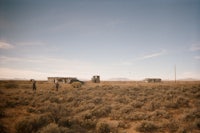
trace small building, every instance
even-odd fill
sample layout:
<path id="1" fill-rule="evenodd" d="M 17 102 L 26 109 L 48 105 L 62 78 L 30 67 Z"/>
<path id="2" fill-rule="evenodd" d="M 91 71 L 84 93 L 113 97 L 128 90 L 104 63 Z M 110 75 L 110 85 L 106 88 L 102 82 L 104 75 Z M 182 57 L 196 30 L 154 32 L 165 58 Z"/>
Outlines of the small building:
<path id="1" fill-rule="evenodd" d="M 91 81 L 94 83 L 100 83 L 100 76 L 98 75 L 96 75 L 92 77 Z"/>
<path id="2" fill-rule="evenodd" d="M 150 83 L 160 82 L 163 81 L 159 78 L 147 78 L 145 79 L 144 80 L 144 81 Z"/>
<path id="3" fill-rule="evenodd" d="M 77 78 L 73 77 L 48 77 L 48 82 L 53 82 L 54 83 L 59 82 L 66 83 L 70 83 L 72 79 L 73 80 L 77 80 Z"/>

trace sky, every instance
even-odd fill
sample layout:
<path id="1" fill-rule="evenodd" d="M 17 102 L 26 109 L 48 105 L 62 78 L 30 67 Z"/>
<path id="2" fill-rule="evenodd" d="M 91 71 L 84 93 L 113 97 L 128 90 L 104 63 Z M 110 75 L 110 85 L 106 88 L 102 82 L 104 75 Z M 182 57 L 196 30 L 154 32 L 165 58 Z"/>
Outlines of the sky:
<path id="1" fill-rule="evenodd" d="M 200 79 L 200 0 L 0 0 L 0 78 L 6 78 L 33 79 L 44 80 L 51 76 L 62 77 L 75 77 L 89 80 L 94 75 L 100 75 L 102 80 L 107 80 L 115 78 L 127 78 L 131 80 L 141 80 L 145 78 L 161 78 L 167 80 L 174 80 L 174 70 L 176 65 L 176 71 L 177 79 L 191 78 Z"/>

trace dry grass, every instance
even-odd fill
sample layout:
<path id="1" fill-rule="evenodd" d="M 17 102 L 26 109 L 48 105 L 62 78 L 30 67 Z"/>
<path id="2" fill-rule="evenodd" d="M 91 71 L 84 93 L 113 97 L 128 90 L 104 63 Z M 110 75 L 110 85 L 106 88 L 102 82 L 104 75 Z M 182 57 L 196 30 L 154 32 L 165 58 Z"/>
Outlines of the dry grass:
<path id="1" fill-rule="evenodd" d="M 0 132 L 5 133 L 12 132 L 20 133 L 28 132 L 47 133 L 45 132 L 56 133 L 58 132 L 63 133 L 110 133 L 108 132 L 117 133 L 152 132 L 193 132 L 195 133 L 200 132 L 200 82 L 180 82 L 176 83 L 171 82 L 155 83 L 131 82 L 102 82 L 98 84 L 87 82 L 83 86 L 64 84 L 60 84 L 61 86 L 57 92 L 54 84 L 43 81 L 38 81 L 36 93 L 32 91 L 32 84 L 28 81 L 0 81 Z"/>

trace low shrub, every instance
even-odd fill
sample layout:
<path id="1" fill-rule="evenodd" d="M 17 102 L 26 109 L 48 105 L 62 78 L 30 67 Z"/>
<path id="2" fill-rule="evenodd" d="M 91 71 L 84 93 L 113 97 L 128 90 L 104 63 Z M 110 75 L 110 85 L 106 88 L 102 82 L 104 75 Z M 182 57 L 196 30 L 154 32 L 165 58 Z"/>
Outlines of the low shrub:
<path id="1" fill-rule="evenodd" d="M 157 110 L 153 112 L 152 112 L 151 116 L 150 114 L 151 120 L 158 120 L 162 118 L 169 119 L 171 116 L 167 111 L 163 110 Z"/>
<path id="2" fill-rule="evenodd" d="M 120 109 L 120 111 L 122 114 L 126 113 L 126 114 L 131 112 L 135 109 L 130 105 L 127 105 L 123 107 Z"/>
<path id="3" fill-rule="evenodd" d="M 123 128 L 125 129 L 129 127 L 129 126 L 128 122 L 122 121 L 120 121 L 118 127 Z"/>
<path id="4" fill-rule="evenodd" d="M 54 97 L 50 97 L 49 100 L 50 102 L 55 103 L 59 103 L 60 101 L 58 97 L 52 96 Z"/>
<path id="5" fill-rule="evenodd" d="M 0 94 L 4 94 L 4 92 L 0 90 Z"/>
<path id="6" fill-rule="evenodd" d="M 7 89 L 11 89 L 12 87 L 12 89 L 16 89 L 20 86 L 16 83 L 8 83 L 3 86 Z"/>
<path id="7" fill-rule="evenodd" d="M 195 120 L 188 123 L 187 125 L 183 126 L 179 126 L 179 129 L 176 131 L 179 133 L 195 132 L 196 133 L 195 131 L 200 131 L 200 120 L 199 119 L 195 119 Z"/>
<path id="8" fill-rule="evenodd" d="M 70 128 L 73 124 L 73 121 L 71 119 L 64 117 L 63 117 L 59 119 L 58 124 L 59 126 L 66 127 Z"/>
<path id="9" fill-rule="evenodd" d="M 193 124 L 194 128 L 195 129 L 196 129 L 200 130 L 200 119 L 196 119 L 192 124 Z"/>
<path id="10" fill-rule="evenodd" d="M 137 102 L 133 102 L 131 105 L 135 108 L 141 108 L 144 104 L 144 102 L 136 101 Z"/>
<path id="11" fill-rule="evenodd" d="M 127 104 L 131 101 L 128 97 L 122 96 L 123 97 L 120 96 L 116 98 L 116 102 L 123 104 Z"/>
<path id="12" fill-rule="evenodd" d="M 98 123 L 96 129 L 97 133 L 110 133 L 111 130 L 110 129 L 109 125 L 106 123 Z"/>
<path id="13" fill-rule="evenodd" d="M 164 104 L 165 107 L 168 108 L 172 108 L 177 109 L 179 106 L 177 102 L 175 101 L 166 101 Z"/>
<path id="14" fill-rule="evenodd" d="M 1 123 L 0 124 L 0 133 L 8 133 L 8 131 L 6 127 Z"/>
<path id="15" fill-rule="evenodd" d="M 53 104 L 49 104 L 46 109 L 46 112 L 49 112 L 56 123 L 57 122 L 58 122 L 59 119 L 63 117 L 68 116 L 70 114 L 70 110 L 65 106 L 61 104 L 51 103 Z"/>
<path id="16" fill-rule="evenodd" d="M 20 101 L 19 99 L 19 105 L 21 105 L 25 106 L 29 105 L 30 100 L 27 98 L 23 97 Z"/>
<path id="17" fill-rule="evenodd" d="M 160 103 L 153 100 L 149 102 L 147 102 L 149 103 L 145 105 L 147 106 L 143 106 L 143 109 L 147 111 L 153 111 L 159 109 L 161 105 L 160 104 Z"/>
<path id="18" fill-rule="evenodd" d="M 79 112 L 80 112 L 88 110 L 91 110 L 95 108 L 95 104 L 93 103 L 87 103 L 89 104 L 86 103 L 82 105 L 76 109 L 77 114 Z"/>
<path id="19" fill-rule="evenodd" d="M 110 114 L 111 115 L 109 115 L 112 120 L 118 120 L 123 118 L 123 117 L 120 111 L 114 110 L 112 110 Z"/>
<path id="20" fill-rule="evenodd" d="M 97 117 L 103 117 L 108 116 L 108 115 L 111 111 L 111 107 L 109 106 L 101 106 L 96 108 L 92 111 L 92 115 L 96 116 Z"/>
<path id="21" fill-rule="evenodd" d="M 149 115 L 145 113 L 141 112 L 137 112 L 127 115 L 125 113 L 124 118 L 126 120 L 134 121 L 141 120 L 147 120 L 149 117 Z"/>
<path id="22" fill-rule="evenodd" d="M 32 89 L 32 86 L 27 84 L 23 85 L 19 88 L 28 89 Z"/>
<path id="23" fill-rule="evenodd" d="M 11 100 L 7 100 L 6 103 L 6 105 L 4 106 L 13 108 L 18 105 L 19 105 L 18 101 L 10 99 Z"/>
<path id="24" fill-rule="evenodd" d="M 152 122 L 148 121 L 142 121 L 140 125 L 139 123 L 139 126 L 136 127 L 136 130 L 140 132 L 156 132 L 157 129 L 158 131 L 159 127 L 157 125 Z"/>
<path id="25" fill-rule="evenodd" d="M 73 88 L 80 88 L 82 86 L 81 82 L 74 82 L 71 84 Z"/>
<path id="26" fill-rule="evenodd" d="M 168 128 L 167 129 L 171 132 L 176 132 L 179 128 L 179 124 L 181 123 L 179 123 L 174 120 L 169 120 L 171 121 L 164 126 Z"/>
<path id="27" fill-rule="evenodd" d="M 185 98 L 180 96 L 180 97 L 177 98 L 176 101 L 179 107 L 188 107 L 189 105 L 189 100 Z"/>
<path id="28" fill-rule="evenodd" d="M 80 122 L 81 127 L 85 128 L 86 129 L 95 129 L 97 122 L 95 119 L 87 119 Z"/>
<path id="29" fill-rule="evenodd" d="M 93 103 L 98 104 L 102 103 L 102 98 L 98 97 L 94 99 L 93 98 Z"/>
<path id="30" fill-rule="evenodd" d="M 28 107 L 27 110 L 27 112 L 32 113 L 37 113 L 38 112 L 35 108 L 31 107 Z"/>
<path id="31" fill-rule="evenodd" d="M 5 117 L 5 110 L 2 108 L 0 108 L 0 118 Z"/>
<path id="32" fill-rule="evenodd" d="M 104 90 L 112 90 L 113 88 L 113 86 L 109 84 L 104 84 L 106 85 L 102 85 L 101 88 Z"/>
<path id="33" fill-rule="evenodd" d="M 66 133 L 70 130 L 68 128 L 64 127 L 58 127 L 58 125 L 54 123 L 50 123 L 50 124 L 42 128 L 38 133 Z"/>
<path id="34" fill-rule="evenodd" d="M 16 128 L 16 132 L 19 133 L 29 133 L 38 131 L 38 130 L 44 126 L 48 125 L 49 123 L 53 122 L 52 118 L 48 115 L 40 115 L 42 116 L 32 117 L 27 117 L 18 122 L 15 127 Z"/>
<path id="35" fill-rule="evenodd" d="M 200 119 L 200 113 L 198 109 L 193 109 L 188 111 L 184 114 L 183 119 L 183 121 L 190 122 L 190 121 L 194 121 L 196 119 Z"/>
<path id="36" fill-rule="evenodd" d="M 178 133 L 187 133 L 189 132 L 185 129 L 187 128 L 181 127 L 175 132 Z"/>

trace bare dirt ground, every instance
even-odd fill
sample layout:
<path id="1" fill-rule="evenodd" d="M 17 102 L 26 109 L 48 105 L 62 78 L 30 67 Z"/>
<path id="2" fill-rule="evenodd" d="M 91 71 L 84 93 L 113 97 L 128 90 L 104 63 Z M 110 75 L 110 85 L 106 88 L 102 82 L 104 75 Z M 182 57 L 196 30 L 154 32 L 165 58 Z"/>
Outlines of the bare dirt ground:
<path id="1" fill-rule="evenodd" d="M 195 133 L 200 133 L 200 82 L 167 82 L 155 83 L 131 82 L 103 82 L 95 84 L 96 83 L 87 82 L 80 87 L 76 88 L 69 84 L 59 84 L 61 85 L 57 92 L 55 89 L 55 84 L 42 81 L 37 81 L 37 88 L 36 92 L 32 92 L 32 83 L 29 81 L 0 81 L 0 133 L 7 133 L 71 133 L 117 133 L 162 132 L 171 133 L 175 132 L 182 133 L 190 132 Z"/>

